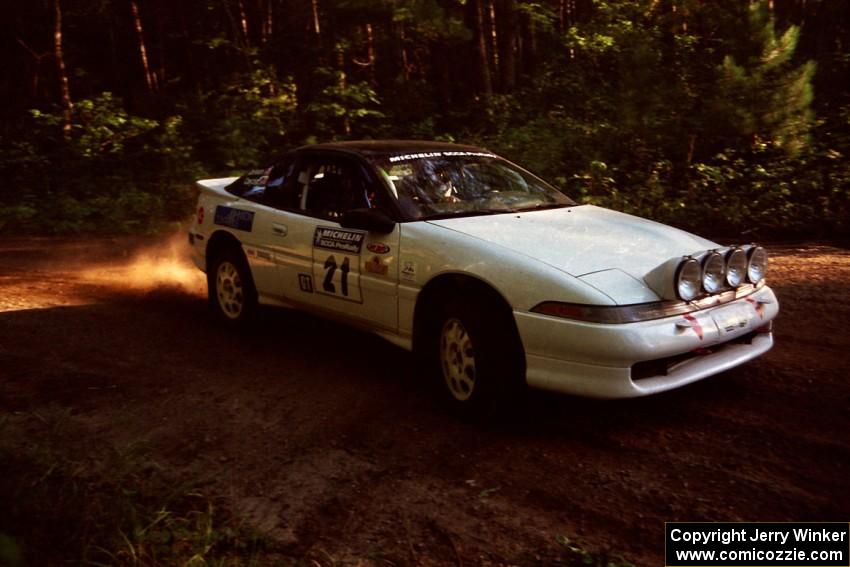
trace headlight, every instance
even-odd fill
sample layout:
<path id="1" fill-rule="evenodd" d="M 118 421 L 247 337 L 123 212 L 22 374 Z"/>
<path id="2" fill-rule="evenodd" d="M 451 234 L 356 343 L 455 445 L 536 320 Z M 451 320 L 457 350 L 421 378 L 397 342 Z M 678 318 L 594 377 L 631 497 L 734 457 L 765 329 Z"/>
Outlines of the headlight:
<path id="1" fill-rule="evenodd" d="M 683 259 L 676 271 L 675 280 L 675 284 L 677 295 L 683 300 L 690 301 L 696 298 L 700 292 L 701 267 L 698 261 L 691 257 Z"/>
<path id="2" fill-rule="evenodd" d="M 726 255 L 726 282 L 729 286 L 734 288 L 739 286 L 744 280 L 747 274 L 748 261 L 746 252 L 740 248 L 731 248 Z"/>
<path id="3" fill-rule="evenodd" d="M 702 273 L 702 287 L 709 293 L 715 293 L 721 290 L 724 286 L 725 280 L 726 265 L 723 256 L 717 252 L 711 252 L 703 258 Z"/>
<path id="4" fill-rule="evenodd" d="M 760 246 L 753 246 L 748 252 L 747 278 L 751 283 L 756 284 L 764 278 L 768 267 L 768 256 L 766 250 Z"/>

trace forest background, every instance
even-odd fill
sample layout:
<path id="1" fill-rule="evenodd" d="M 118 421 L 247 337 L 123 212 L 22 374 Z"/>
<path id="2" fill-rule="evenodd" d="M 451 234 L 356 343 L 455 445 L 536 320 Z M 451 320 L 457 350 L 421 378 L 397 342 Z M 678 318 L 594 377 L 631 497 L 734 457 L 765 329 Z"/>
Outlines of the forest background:
<path id="1" fill-rule="evenodd" d="M 848 237 L 850 226 L 850 3 L 842 0 L 626 0 L 39 0 L 6 4 L 0 34 L 0 174 L 0 233 L 104 233 L 160 231 L 192 213 L 195 178 L 235 174 L 268 163 L 288 149 L 311 142 L 371 138 L 437 139 L 483 145 L 533 170 L 579 201 L 598 204 L 710 234 L 733 234 L 749 238 Z"/>

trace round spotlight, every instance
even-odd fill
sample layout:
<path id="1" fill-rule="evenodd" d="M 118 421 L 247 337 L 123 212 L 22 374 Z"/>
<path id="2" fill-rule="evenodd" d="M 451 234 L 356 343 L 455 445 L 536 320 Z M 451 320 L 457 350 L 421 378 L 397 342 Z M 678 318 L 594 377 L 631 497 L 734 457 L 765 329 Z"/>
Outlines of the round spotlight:
<path id="1" fill-rule="evenodd" d="M 711 252 L 703 258 L 702 271 L 702 286 L 705 291 L 709 293 L 715 293 L 721 290 L 725 283 L 725 279 L 726 265 L 723 256 L 717 252 Z"/>
<path id="2" fill-rule="evenodd" d="M 729 250 L 726 256 L 726 283 L 731 287 L 738 287 L 744 280 L 747 274 L 748 260 L 746 252 L 742 249 L 736 247 Z"/>
<path id="3" fill-rule="evenodd" d="M 697 297 L 700 292 L 702 271 L 699 262 L 692 257 L 684 258 L 676 270 L 675 281 L 677 295 L 683 300 L 690 301 Z"/>
<path id="4" fill-rule="evenodd" d="M 747 278 L 751 283 L 756 284 L 762 280 L 766 274 L 768 266 L 768 257 L 767 252 L 762 246 L 753 246 L 748 252 Z"/>

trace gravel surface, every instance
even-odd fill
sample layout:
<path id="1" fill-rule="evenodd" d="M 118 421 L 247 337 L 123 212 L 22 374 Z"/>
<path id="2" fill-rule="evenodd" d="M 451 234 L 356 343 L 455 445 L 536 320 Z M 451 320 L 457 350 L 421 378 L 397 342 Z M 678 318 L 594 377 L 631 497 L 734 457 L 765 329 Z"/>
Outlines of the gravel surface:
<path id="1" fill-rule="evenodd" d="M 759 360 L 685 388 L 646 399 L 605 402 L 541 393 L 532 394 L 526 406 L 500 423 L 463 422 L 447 413 L 416 374 L 413 357 L 376 337 L 285 309 L 263 311 L 256 331 L 239 336 L 219 327 L 207 309 L 203 276 L 188 262 L 181 235 L 172 239 L 6 239 L 0 243 L 0 417 L 24 436 L 28 415 L 51 408 L 69 408 L 70 419 L 93 442 L 123 446 L 140 441 L 149 447 L 151 458 L 176 476 L 195 480 L 226 503 L 233 513 L 296 557 L 319 550 L 335 564 L 457 565 L 492 564 L 550 564 L 564 557 L 564 536 L 593 552 L 620 556 L 638 565 L 663 565 L 664 521 L 736 521 L 847 520 L 850 509 L 850 390 L 848 386 L 850 251 L 817 244 L 773 246 L 769 279 L 781 302 L 774 349 Z"/>

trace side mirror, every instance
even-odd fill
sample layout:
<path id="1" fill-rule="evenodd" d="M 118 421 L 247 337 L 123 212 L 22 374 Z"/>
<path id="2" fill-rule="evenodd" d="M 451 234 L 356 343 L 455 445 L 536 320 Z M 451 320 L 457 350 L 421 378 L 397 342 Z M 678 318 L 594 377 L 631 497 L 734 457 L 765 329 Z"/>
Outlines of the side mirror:
<path id="1" fill-rule="evenodd" d="M 341 216 L 340 223 L 342 227 L 369 231 L 384 234 L 390 233 L 394 230 L 396 223 L 384 212 L 379 209 L 360 208 L 347 211 Z"/>

